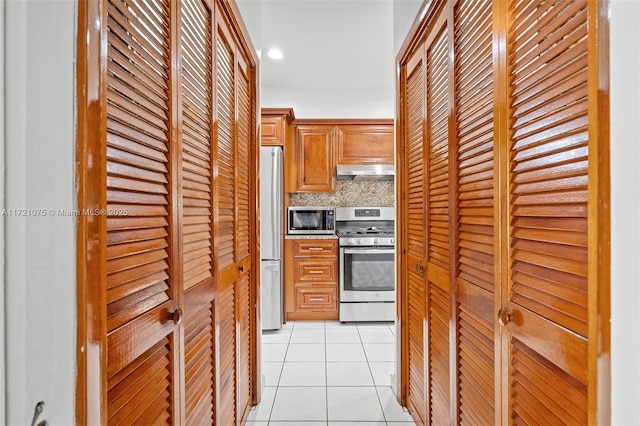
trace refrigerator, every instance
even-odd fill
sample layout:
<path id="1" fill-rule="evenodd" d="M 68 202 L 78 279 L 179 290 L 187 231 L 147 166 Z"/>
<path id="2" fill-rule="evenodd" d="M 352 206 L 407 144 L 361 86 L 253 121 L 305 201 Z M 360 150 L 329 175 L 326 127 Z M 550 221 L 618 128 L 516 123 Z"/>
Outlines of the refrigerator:
<path id="1" fill-rule="evenodd" d="M 260 170 L 260 215 L 261 273 L 261 306 L 262 330 L 273 330 L 280 329 L 283 323 L 284 310 L 283 299 L 283 278 L 282 269 L 283 247 L 283 153 L 281 147 L 261 147 Z"/>

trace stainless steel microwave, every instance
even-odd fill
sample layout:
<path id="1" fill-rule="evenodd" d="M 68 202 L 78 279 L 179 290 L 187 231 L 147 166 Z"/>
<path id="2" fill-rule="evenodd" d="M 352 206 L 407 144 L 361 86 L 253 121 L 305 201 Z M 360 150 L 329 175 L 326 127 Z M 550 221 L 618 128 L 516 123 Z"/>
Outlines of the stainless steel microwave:
<path id="1" fill-rule="evenodd" d="M 335 208 L 331 207 L 288 207 L 288 234 L 335 234 Z"/>

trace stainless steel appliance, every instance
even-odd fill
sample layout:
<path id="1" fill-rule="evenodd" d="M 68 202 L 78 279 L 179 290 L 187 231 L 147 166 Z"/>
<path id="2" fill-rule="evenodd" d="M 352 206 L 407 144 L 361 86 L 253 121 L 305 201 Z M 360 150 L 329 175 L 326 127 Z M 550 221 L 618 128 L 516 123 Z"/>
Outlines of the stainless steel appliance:
<path id="1" fill-rule="evenodd" d="M 336 211 L 336 226 L 339 239 L 340 266 L 339 277 L 339 321 L 391 321 L 395 319 L 395 250 L 394 221 L 395 213 L 393 207 L 338 207 Z"/>
<path id="2" fill-rule="evenodd" d="M 353 180 L 357 181 L 364 180 L 394 180 L 395 170 L 394 165 L 376 164 L 365 164 L 361 165 L 340 165 L 336 166 L 337 180 Z"/>
<path id="3" fill-rule="evenodd" d="M 309 235 L 318 234 L 335 234 L 335 209 L 332 207 L 288 207 L 288 234 L 305 234 Z"/>
<path id="4" fill-rule="evenodd" d="M 260 162 L 260 202 L 261 206 L 260 213 L 261 222 L 260 226 L 261 258 L 261 308 L 262 330 L 273 330 L 281 328 L 283 321 L 283 277 L 281 264 L 283 256 L 283 155 L 281 147 L 262 147 Z"/>

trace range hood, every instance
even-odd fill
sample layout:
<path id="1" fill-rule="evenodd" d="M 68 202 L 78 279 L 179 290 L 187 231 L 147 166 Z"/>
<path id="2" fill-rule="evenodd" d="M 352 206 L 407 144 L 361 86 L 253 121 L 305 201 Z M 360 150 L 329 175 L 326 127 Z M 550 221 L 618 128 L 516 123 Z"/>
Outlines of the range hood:
<path id="1" fill-rule="evenodd" d="M 336 168 L 338 180 L 394 180 L 394 165 L 371 165 L 338 165 Z"/>

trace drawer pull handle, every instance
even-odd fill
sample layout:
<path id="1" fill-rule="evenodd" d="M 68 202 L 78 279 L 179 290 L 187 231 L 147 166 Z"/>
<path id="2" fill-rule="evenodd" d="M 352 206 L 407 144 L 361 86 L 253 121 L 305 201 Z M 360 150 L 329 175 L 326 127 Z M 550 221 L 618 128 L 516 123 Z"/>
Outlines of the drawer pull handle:
<path id="1" fill-rule="evenodd" d="M 311 247 L 307 249 L 310 251 L 323 251 L 323 248 L 317 247 Z"/>
<path id="2" fill-rule="evenodd" d="M 312 302 L 321 301 L 325 300 L 322 298 L 310 298 L 309 300 Z"/>
<path id="3" fill-rule="evenodd" d="M 316 270 L 312 270 L 307 272 L 310 274 L 322 274 L 323 272 L 324 271 Z"/>

